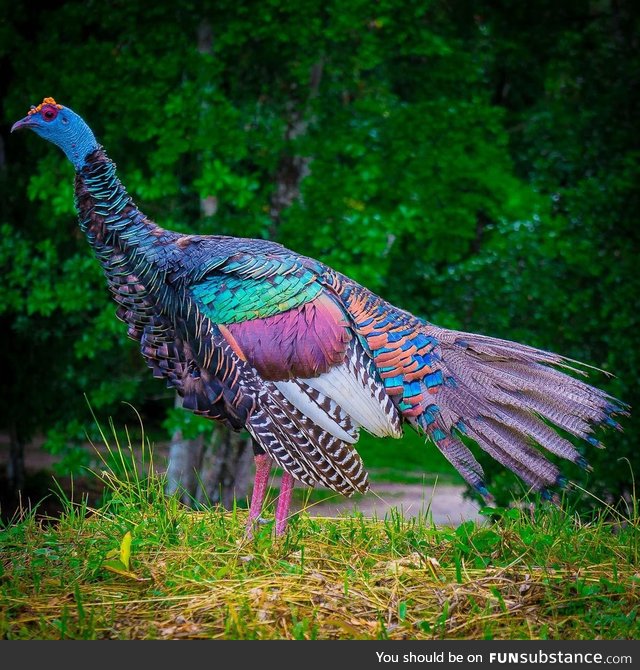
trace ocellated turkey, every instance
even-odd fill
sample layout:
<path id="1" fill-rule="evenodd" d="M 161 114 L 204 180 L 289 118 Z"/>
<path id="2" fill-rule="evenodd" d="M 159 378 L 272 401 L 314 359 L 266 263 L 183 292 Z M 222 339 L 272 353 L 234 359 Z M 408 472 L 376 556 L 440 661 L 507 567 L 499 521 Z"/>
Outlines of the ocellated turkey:
<path id="1" fill-rule="evenodd" d="M 61 148 L 76 168 L 75 195 L 80 225 L 102 266 L 118 312 L 152 372 L 183 396 L 183 408 L 251 434 L 255 445 L 256 475 L 250 512 L 250 524 L 260 516 L 273 460 L 285 471 L 276 513 L 276 533 L 282 533 L 286 527 L 294 479 L 310 486 L 319 483 L 347 496 L 369 489 L 367 474 L 355 446 L 361 428 L 377 436 L 401 438 L 405 424 L 427 436 L 473 488 L 488 497 L 480 464 L 461 438 L 467 436 L 503 465 L 518 474 L 530 488 L 550 498 L 550 490 L 565 483 L 558 467 L 542 455 L 536 445 L 587 468 L 587 462 L 575 446 L 549 424 L 599 447 L 593 428 L 603 425 L 619 428 L 614 415 L 627 413 L 625 404 L 562 371 L 576 363 L 559 355 L 502 339 L 443 329 L 398 308 L 328 266 L 269 241 L 220 236 L 185 235 L 163 229 L 144 216 L 119 181 L 116 168 L 81 117 L 48 97 L 11 129 L 29 128 Z"/>

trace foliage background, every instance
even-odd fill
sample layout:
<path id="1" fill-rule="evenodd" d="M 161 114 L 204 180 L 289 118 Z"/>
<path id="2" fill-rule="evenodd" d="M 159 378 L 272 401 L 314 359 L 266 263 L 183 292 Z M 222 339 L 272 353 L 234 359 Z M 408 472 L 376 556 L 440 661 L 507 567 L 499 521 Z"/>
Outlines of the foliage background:
<path id="1" fill-rule="evenodd" d="M 50 95 L 82 114 L 118 165 L 120 177 L 145 213 L 166 227 L 191 232 L 272 237 L 299 252 L 320 258 L 400 305 L 440 325 L 510 338 L 553 350 L 616 373 L 618 378 L 593 380 L 638 407 L 639 227 L 639 7 L 629 0 L 539 0 L 529 3 L 422 0 L 206 2 L 50 2 L 45 6 L 0 0 L 1 117 L 0 154 L 0 317 L 6 341 L 0 353 L 3 376 L 0 425 L 24 442 L 43 431 L 68 470 L 78 466 L 86 455 L 73 447 L 92 427 L 84 393 L 98 413 L 119 417 L 123 400 L 133 403 L 158 435 L 189 418 L 172 410 L 173 396 L 152 378 L 114 314 L 99 268 L 76 225 L 72 192 L 73 170 L 57 149 L 30 135 L 9 136 L 9 127 L 33 104 Z M 609 451 L 589 454 L 595 469 L 588 486 L 615 496 L 630 490 L 629 467 L 617 458 L 627 457 L 638 474 L 638 412 L 625 422 L 625 434 L 608 436 Z M 494 489 L 505 492 L 514 482 L 486 459 Z"/>

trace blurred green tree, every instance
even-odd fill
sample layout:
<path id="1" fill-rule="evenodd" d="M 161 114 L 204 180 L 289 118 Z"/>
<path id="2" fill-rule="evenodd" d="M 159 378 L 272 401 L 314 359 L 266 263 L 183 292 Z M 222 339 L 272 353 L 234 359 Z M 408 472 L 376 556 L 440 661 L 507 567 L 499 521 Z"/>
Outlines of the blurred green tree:
<path id="1" fill-rule="evenodd" d="M 319 258 L 400 305 L 442 325 L 507 337 L 554 350 L 620 374 L 617 380 L 593 380 L 635 405 L 638 363 L 636 340 L 640 283 L 633 266 L 638 250 L 638 59 L 638 11 L 631 2 L 450 3 L 419 0 L 338 3 L 307 0 L 294 4 L 276 0 L 257 2 L 113 3 L 53 2 L 43 11 L 3 0 L 0 46 L 3 131 L 0 174 L 0 261 L 4 278 L 0 314 L 10 344 L 0 354 L 11 383 L 2 388 L 0 423 L 11 431 L 16 451 L 37 432 L 46 432 L 48 448 L 61 456 L 61 467 L 74 469 L 87 457 L 75 447 L 92 428 L 83 394 L 98 412 L 121 417 L 123 400 L 138 406 L 149 426 L 190 438 L 212 427 L 173 408 L 173 395 L 150 377 L 133 342 L 126 340 L 90 251 L 74 222 L 71 167 L 54 149 L 31 137 L 6 140 L 10 122 L 24 115 L 25 106 L 50 94 L 82 113 L 118 164 L 121 179 L 147 215 L 166 227 L 184 231 L 274 238 L 299 252 Z M 617 497 L 629 490 L 629 470 L 610 455 L 589 454 L 596 469 L 589 487 Z M 628 457 L 638 472 L 634 417 L 625 436 L 610 437 L 614 458 Z M 515 484 L 484 461 L 503 501 Z"/>

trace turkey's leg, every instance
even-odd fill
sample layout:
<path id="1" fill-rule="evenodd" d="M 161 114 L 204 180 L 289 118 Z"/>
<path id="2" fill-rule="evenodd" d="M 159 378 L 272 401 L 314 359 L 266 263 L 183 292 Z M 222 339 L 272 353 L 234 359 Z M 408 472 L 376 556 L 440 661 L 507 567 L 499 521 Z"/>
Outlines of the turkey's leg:
<path id="1" fill-rule="evenodd" d="M 255 473 L 252 497 L 250 505 L 249 518 L 247 529 L 247 534 L 250 538 L 253 533 L 254 527 L 261 514 L 264 501 L 266 494 L 272 463 L 271 457 L 266 454 L 259 454 L 254 457 L 255 467 Z"/>
<path id="2" fill-rule="evenodd" d="M 284 472 L 281 480 L 280 493 L 278 499 L 275 518 L 276 522 L 276 535 L 281 535 L 285 532 L 289 515 L 289 511 L 294 485 L 294 479 L 289 473 Z"/>

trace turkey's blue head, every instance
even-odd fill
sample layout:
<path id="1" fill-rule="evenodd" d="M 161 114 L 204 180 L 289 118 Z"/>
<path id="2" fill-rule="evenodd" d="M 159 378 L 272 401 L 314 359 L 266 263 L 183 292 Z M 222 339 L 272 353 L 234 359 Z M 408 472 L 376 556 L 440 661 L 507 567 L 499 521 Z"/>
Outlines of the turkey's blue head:
<path id="1" fill-rule="evenodd" d="M 86 157 L 99 146 L 92 132 L 82 118 L 70 109 L 59 104 L 52 98 L 45 98 L 40 105 L 31 107 L 26 117 L 12 125 L 11 132 L 23 128 L 29 128 L 45 139 L 59 146 L 78 170 L 84 166 Z"/>

